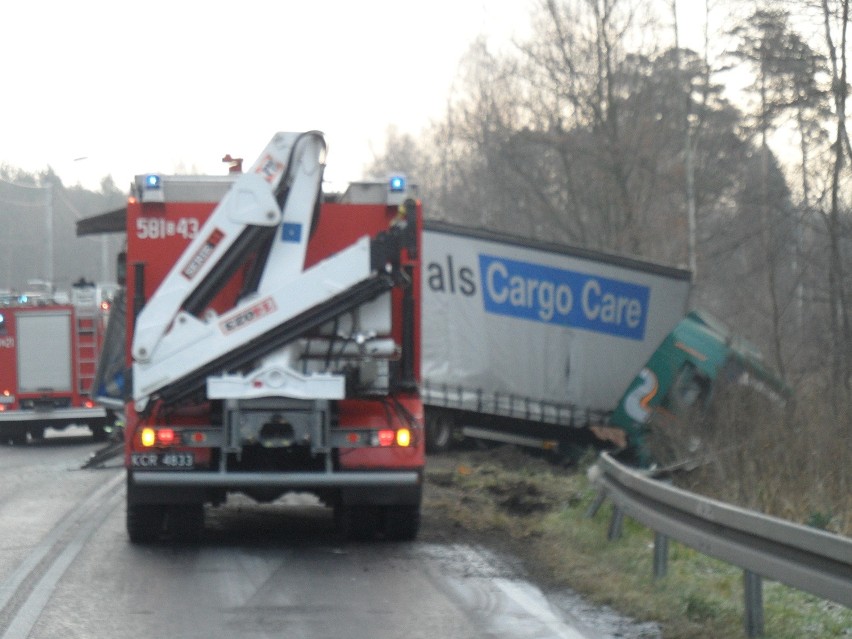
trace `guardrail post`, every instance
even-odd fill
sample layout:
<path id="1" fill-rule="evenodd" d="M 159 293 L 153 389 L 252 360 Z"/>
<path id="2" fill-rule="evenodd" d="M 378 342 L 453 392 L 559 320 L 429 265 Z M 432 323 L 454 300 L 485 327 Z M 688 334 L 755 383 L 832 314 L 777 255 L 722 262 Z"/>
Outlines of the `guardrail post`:
<path id="1" fill-rule="evenodd" d="M 745 630 L 748 637 L 762 637 L 764 632 L 763 600 L 762 595 L 762 576 L 747 570 L 744 573 L 745 617 Z"/>
<path id="2" fill-rule="evenodd" d="M 611 541 L 621 538 L 623 518 L 623 510 L 616 505 L 614 505 L 607 538 Z"/>
<path id="3" fill-rule="evenodd" d="M 654 551 L 653 570 L 654 578 L 657 579 L 666 576 L 667 572 L 668 546 L 668 537 L 661 533 L 655 531 L 654 544 Z"/>
<path id="4" fill-rule="evenodd" d="M 604 502 L 606 498 L 606 493 L 604 490 L 600 490 L 594 500 L 589 506 L 585 514 L 588 519 L 594 518 L 600 508 Z"/>

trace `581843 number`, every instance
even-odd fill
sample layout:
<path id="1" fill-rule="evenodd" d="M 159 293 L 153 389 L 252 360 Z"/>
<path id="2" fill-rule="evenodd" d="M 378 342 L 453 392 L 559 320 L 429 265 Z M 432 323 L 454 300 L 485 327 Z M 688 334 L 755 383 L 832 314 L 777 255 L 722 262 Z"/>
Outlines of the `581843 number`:
<path id="1" fill-rule="evenodd" d="M 151 239 L 154 240 L 177 236 L 187 239 L 193 239 L 199 230 L 199 221 L 195 218 L 187 217 L 183 217 L 176 220 L 169 220 L 159 217 L 141 217 L 136 220 L 136 235 L 138 239 L 145 240 Z"/>

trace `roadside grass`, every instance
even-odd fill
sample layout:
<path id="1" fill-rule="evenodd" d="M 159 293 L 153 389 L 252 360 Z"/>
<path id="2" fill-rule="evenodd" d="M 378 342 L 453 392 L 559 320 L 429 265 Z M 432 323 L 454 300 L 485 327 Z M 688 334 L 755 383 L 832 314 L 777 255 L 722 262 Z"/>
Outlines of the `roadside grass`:
<path id="1" fill-rule="evenodd" d="M 468 451 L 439 456 L 428 463 L 426 508 L 437 511 L 462 534 L 470 533 L 502 542 L 525 560 L 530 573 L 547 587 L 568 587 L 582 594 L 593 603 L 607 605 L 639 621 L 658 621 L 665 639 L 744 638 L 743 570 L 707 557 L 681 544 L 670 542 L 667 576 L 656 581 L 653 577 L 653 532 L 625 517 L 620 540 L 607 541 L 612 506 L 606 503 L 592 519 L 586 514 L 597 494 L 584 475 L 590 460 L 570 471 L 507 447 L 490 451 Z M 763 590 L 766 639 L 800 639 L 804 637 L 852 638 L 852 610 L 817 598 L 776 583 L 765 581 Z"/>

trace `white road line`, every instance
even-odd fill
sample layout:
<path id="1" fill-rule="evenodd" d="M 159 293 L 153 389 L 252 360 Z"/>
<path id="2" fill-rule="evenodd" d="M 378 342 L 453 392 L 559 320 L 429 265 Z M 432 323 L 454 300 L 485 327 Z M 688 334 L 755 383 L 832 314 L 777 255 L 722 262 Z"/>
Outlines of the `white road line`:
<path id="1" fill-rule="evenodd" d="M 0 610 L 5 609 L 24 583 L 35 571 L 52 550 L 60 545 L 64 536 L 83 519 L 87 521 L 61 551 L 37 582 L 3 634 L 1 639 L 24 639 L 36 621 L 59 580 L 83 547 L 86 541 L 102 523 L 118 503 L 123 493 L 115 490 L 124 478 L 123 473 L 118 473 L 82 502 L 42 539 L 18 567 L 0 586 Z"/>
<path id="2" fill-rule="evenodd" d="M 531 595 L 528 587 L 524 588 L 519 582 L 506 579 L 495 579 L 494 583 L 509 599 L 517 604 L 535 618 L 552 633 L 551 637 L 555 639 L 587 639 L 586 635 L 566 625 L 552 610 L 543 598 Z"/>

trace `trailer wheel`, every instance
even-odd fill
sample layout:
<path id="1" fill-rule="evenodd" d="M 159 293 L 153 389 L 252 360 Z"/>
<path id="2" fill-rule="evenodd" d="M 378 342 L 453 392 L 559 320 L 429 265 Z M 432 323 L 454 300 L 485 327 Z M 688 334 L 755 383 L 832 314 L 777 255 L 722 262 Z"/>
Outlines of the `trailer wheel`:
<path id="1" fill-rule="evenodd" d="M 451 448 L 453 442 L 455 426 L 453 415 L 447 411 L 431 411 L 427 414 L 426 425 L 426 451 L 429 453 L 445 452 Z"/>
<path id="2" fill-rule="evenodd" d="M 159 539 L 164 527 L 165 509 L 162 505 L 140 504 L 127 504 L 126 527 L 131 543 L 138 544 L 150 543 Z"/>
<path id="3" fill-rule="evenodd" d="M 420 511 L 420 504 L 415 505 L 393 506 L 388 506 L 384 508 L 384 531 L 386 539 L 392 541 L 413 541 L 416 537 L 419 531 L 421 518 Z"/>

